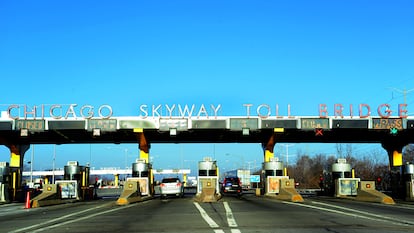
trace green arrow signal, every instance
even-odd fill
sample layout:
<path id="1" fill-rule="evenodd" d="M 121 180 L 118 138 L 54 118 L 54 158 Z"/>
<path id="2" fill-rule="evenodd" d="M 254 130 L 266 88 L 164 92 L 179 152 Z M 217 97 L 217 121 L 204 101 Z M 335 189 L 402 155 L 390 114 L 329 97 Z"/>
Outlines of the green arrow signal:
<path id="1" fill-rule="evenodd" d="M 398 133 L 398 129 L 394 127 L 395 128 L 390 128 L 390 134 L 395 135 Z"/>

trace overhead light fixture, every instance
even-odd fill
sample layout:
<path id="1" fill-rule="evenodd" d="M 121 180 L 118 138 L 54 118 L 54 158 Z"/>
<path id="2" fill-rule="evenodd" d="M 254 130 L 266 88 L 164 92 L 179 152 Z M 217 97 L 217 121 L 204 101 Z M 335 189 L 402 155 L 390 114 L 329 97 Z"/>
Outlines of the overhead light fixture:
<path id="1" fill-rule="evenodd" d="M 101 135 L 101 129 L 98 128 L 94 128 L 92 132 L 92 135 L 95 137 L 97 137 Z"/>
<path id="2" fill-rule="evenodd" d="M 170 128 L 170 136 L 176 136 L 177 134 L 177 129 L 175 128 Z"/>
<path id="3" fill-rule="evenodd" d="M 24 128 L 20 129 L 20 136 L 23 137 L 27 137 L 29 134 L 29 130 L 27 128 Z"/>
<path id="4" fill-rule="evenodd" d="M 250 132 L 249 133 L 249 128 L 243 128 L 242 131 L 242 135 L 247 136 L 248 136 Z"/>

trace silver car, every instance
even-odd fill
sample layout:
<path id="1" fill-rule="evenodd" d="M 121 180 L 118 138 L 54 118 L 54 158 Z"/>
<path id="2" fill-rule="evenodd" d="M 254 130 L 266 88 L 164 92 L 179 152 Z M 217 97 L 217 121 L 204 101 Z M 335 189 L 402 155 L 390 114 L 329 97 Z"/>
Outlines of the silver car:
<path id="1" fill-rule="evenodd" d="M 161 198 L 169 196 L 169 195 L 174 196 L 183 197 L 184 195 L 184 186 L 182 182 L 181 182 L 179 178 L 163 178 L 160 185 L 160 192 Z"/>

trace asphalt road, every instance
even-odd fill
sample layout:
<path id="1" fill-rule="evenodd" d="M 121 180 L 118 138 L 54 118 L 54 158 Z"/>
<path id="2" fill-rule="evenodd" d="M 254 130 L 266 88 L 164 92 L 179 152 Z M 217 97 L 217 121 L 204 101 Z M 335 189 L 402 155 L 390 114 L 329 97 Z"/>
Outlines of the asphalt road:
<path id="1" fill-rule="evenodd" d="M 248 194 L 241 198 L 226 196 L 214 203 L 195 203 L 192 196 L 188 195 L 183 198 L 154 199 L 125 206 L 117 206 L 114 199 L 105 199 L 89 202 L 82 202 L 31 209 L 24 209 L 22 204 L 0 205 L 0 232 L 144 232 L 211 232 L 215 233 L 262 232 L 319 232 L 373 232 L 377 233 L 386 232 L 414 232 L 414 203 L 390 205 L 367 203 L 323 197 L 306 198 L 304 203 L 294 203 L 275 200 Z"/>

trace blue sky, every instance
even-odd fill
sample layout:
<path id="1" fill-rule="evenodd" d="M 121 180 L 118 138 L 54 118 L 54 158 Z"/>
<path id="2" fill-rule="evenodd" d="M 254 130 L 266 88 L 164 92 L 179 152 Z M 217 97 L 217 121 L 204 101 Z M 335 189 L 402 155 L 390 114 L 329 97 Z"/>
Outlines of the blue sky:
<path id="1" fill-rule="evenodd" d="M 222 115 L 244 115 L 244 103 L 280 105 L 280 114 L 285 114 L 290 103 L 292 115 L 318 116 L 318 104 L 325 103 L 331 110 L 336 102 L 344 105 L 366 103 L 375 108 L 382 103 L 390 103 L 396 112 L 397 103 L 403 103 L 404 99 L 401 90 L 414 88 L 414 1 L 361 1 L 194 1 L 0 1 L 0 66 L 1 88 L 0 103 L 3 107 L 12 104 L 40 105 L 47 104 L 111 105 L 115 116 L 137 116 L 140 105 L 165 104 L 222 104 Z M 230 159 L 247 162 L 263 160 L 261 145 L 219 144 L 187 145 L 153 145 L 150 154 L 154 159 L 154 167 L 166 167 L 189 166 L 207 155 L 219 159 L 223 168 Z M 56 150 L 56 166 L 62 167 L 69 160 L 79 160 L 82 165 L 92 159 L 92 167 L 123 167 L 126 159 L 130 164 L 138 153 L 137 145 L 59 145 Z M 317 146 L 310 144 L 296 144 L 288 149 L 293 155 L 300 152 L 336 154 L 336 145 Z M 44 168 L 50 166 L 54 145 L 35 147 L 35 167 Z M 360 145 L 356 151 L 362 155 L 379 146 Z M 8 149 L 0 148 L 0 161 L 9 160 Z M 409 91 L 406 96 L 410 116 L 413 93 Z M 285 153 L 285 146 L 276 146 L 275 152 Z"/>

